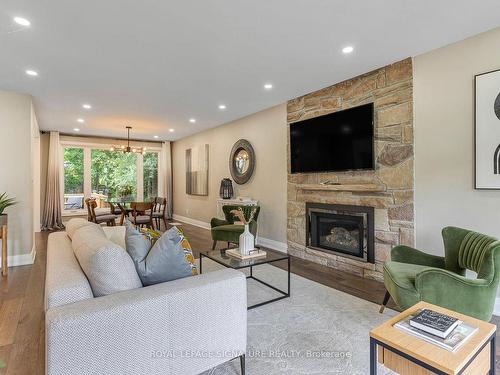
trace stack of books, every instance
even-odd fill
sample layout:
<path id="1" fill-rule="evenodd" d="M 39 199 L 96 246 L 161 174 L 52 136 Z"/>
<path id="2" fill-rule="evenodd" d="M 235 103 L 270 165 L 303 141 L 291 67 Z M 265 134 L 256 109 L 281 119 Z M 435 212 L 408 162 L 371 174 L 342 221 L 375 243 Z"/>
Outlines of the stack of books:
<path id="1" fill-rule="evenodd" d="M 397 328 L 447 350 L 454 352 L 468 340 L 479 328 L 473 327 L 453 317 L 428 309 L 422 309 L 415 314 L 407 317 L 393 325 Z"/>

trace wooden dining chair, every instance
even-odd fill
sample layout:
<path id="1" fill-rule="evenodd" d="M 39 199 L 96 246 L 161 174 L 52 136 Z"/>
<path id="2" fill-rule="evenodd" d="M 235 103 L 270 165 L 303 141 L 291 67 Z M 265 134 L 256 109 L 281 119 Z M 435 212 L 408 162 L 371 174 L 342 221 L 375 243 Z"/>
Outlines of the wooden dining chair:
<path id="1" fill-rule="evenodd" d="M 117 216 L 113 214 L 106 214 L 96 215 L 95 210 L 97 206 L 97 204 L 96 200 L 91 198 L 87 198 L 85 201 L 88 211 L 89 221 L 93 222 L 97 224 L 106 223 L 107 226 L 115 226 L 116 224 L 116 220 Z"/>
<path id="2" fill-rule="evenodd" d="M 132 223 L 139 227 L 144 227 L 144 226 L 149 228 L 154 229 L 153 218 L 153 214 L 154 202 L 131 202 L 132 216 Z"/>
<path id="3" fill-rule="evenodd" d="M 153 213 L 153 219 L 155 222 L 158 231 L 161 227 L 161 221 L 162 219 L 165 226 L 165 230 L 167 229 L 166 212 L 167 203 L 167 199 L 162 197 L 156 197 L 155 199 L 155 203 Z"/>

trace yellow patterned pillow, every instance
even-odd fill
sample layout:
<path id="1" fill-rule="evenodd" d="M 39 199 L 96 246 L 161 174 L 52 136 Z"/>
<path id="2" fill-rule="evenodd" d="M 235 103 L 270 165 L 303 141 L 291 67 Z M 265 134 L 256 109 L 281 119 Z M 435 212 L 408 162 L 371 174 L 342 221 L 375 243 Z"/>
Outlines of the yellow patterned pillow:
<path id="1" fill-rule="evenodd" d="M 190 262 L 192 275 L 196 275 L 198 274 L 195 262 L 195 259 L 193 255 L 191 246 L 188 240 L 180 229 L 176 227 L 173 228 L 176 228 L 178 232 L 182 239 L 181 242 L 182 250 L 183 248 L 185 259 L 189 264 Z"/>

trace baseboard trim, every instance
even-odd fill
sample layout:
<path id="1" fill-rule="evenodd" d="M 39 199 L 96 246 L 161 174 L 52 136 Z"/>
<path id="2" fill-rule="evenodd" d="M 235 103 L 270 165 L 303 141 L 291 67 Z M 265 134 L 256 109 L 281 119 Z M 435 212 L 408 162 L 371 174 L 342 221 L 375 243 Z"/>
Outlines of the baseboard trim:
<path id="1" fill-rule="evenodd" d="M 34 245 L 32 249 L 29 254 L 15 255 L 10 255 L 7 260 L 8 262 L 8 267 L 13 267 L 17 266 L 30 265 L 34 263 L 36 256 L 36 250 Z M 1 256 L 0 259 L 1 261 Z"/>
<path id="2" fill-rule="evenodd" d="M 173 214 L 173 219 L 177 221 L 181 222 L 195 226 L 205 229 L 210 229 L 210 224 L 205 222 L 187 217 L 181 216 L 182 215 Z"/>
<path id="3" fill-rule="evenodd" d="M 281 242 L 274 240 L 262 237 L 257 236 L 256 242 L 258 246 L 259 245 L 275 250 L 285 253 L 288 253 L 288 248 L 287 243 Z"/>
<path id="4" fill-rule="evenodd" d="M 257 236 L 256 243 L 262 246 L 285 253 L 287 253 L 288 248 L 287 243 L 281 242 L 263 237 Z M 210 230 L 210 224 L 205 222 L 175 214 L 173 214 L 173 219 L 177 221 L 193 225 L 205 229 Z"/>

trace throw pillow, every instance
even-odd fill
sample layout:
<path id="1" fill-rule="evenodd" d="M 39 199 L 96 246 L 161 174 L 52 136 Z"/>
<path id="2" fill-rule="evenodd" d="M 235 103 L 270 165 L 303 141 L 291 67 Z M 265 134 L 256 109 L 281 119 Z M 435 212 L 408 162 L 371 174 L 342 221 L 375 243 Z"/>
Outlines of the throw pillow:
<path id="1" fill-rule="evenodd" d="M 94 223 L 88 221 L 88 220 L 81 218 L 74 218 L 69 220 L 69 222 L 65 225 L 66 233 L 70 239 L 72 239 L 75 232 L 83 226 L 94 225 Z"/>
<path id="2" fill-rule="evenodd" d="M 190 276 L 198 274 L 190 245 L 188 241 L 180 230 L 175 226 L 167 231 L 151 246 L 151 242 L 139 231 L 131 224 L 127 222 L 126 239 L 126 249 L 135 263 L 137 272 L 144 286 L 160 283 Z"/>
<path id="3" fill-rule="evenodd" d="M 124 249 L 126 248 L 125 239 L 125 233 L 126 229 L 125 226 L 110 226 L 112 227 L 104 226 L 106 227 L 101 227 L 103 230 L 107 238 L 114 243 L 118 245 L 122 248 Z"/>
<path id="4" fill-rule="evenodd" d="M 96 224 L 86 226 L 82 227 L 74 233 L 72 243 L 73 250 L 76 257 L 91 286 L 93 293 L 95 297 L 111 294 L 118 292 L 141 287 L 142 285 L 130 255 L 122 248 L 108 239 L 100 226 Z"/>

